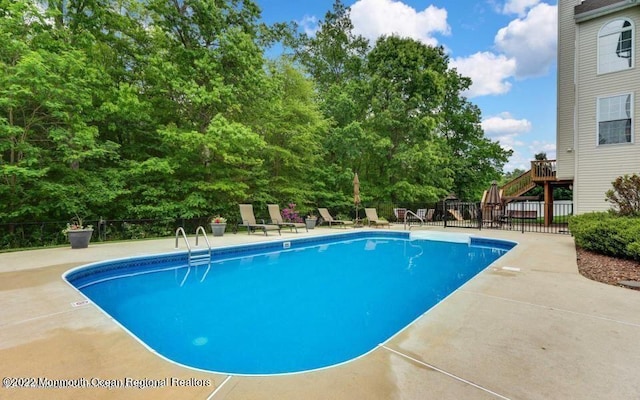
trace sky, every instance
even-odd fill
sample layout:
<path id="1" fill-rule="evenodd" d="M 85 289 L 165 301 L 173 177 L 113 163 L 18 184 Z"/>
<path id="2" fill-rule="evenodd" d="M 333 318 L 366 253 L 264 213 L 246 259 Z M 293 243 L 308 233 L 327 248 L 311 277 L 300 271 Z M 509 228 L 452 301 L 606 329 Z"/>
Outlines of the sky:
<path id="1" fill-rule="evenodd" d="M 342 0 L 350 9 L 355 33 L 368 38 L 373 45 L 378 36 L 394 34 L 413 38 L 429 45 L 443 46 L 450 59 L 450 66 L 457 69 L 460 74 L 471 78 L 473 83 L 469 91 L 462 94 L 482 110 L 482 126 L 486 136 L 499 142 L 503 148 L 513 150 L 513 155 L 505 166 L 505 172 L 518 168 L 528 170 L 535 153 L 545 152 L 548 159 L 556 159 L 556 107 L 557 9 L 557 1 L 518 0 Z M 335 0 L 255 0 L 261 9 L 264 22 L 269 23 L 294 21 L 308 34 L 313 35 L 327 11 L 331 10 Z"/>

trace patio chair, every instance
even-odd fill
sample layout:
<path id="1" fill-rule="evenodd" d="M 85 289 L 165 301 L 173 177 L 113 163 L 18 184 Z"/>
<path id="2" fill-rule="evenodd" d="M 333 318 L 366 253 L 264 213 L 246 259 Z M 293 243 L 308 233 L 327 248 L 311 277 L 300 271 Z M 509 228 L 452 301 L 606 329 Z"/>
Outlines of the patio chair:
<path id="1" fill-rule="evenodd" d="M 390 224 L 387 220 L 383 219 L 380 219 L 377 214 L 377 210 L 374 208 L 365 208 L 366 218 L 367 216 L 369 226 L 373 226 L 372 225 L 376 227 L 381 226 L 385 226 L 385 225 L 390 228 Z"/>
<path id="2" fill-rule="evenodd" d="M 321 217 L 322 217 L 323 221 L 328 223 L 330 228 L 335 224 L 336 225 L 340 225 L 346 228 L 347 225 L 353 225 L 353 221 L 347 220 L 337 220 L 332 217 L 329 212 L 327 208 L 318 208 Z"/>
<path id="3" fill-rule="evenodd" d="M 429 209 L 418 209 L 416 213 L 419 218 L 424 222 L 431 221 L 433 221 L 433 217 L 435 212 L 435 209 L 431 208 Z"/>
<path id="4" fill-rule="evenodd" d="M 406 208 L 394 208 L 393 211 L 397 222 L 401 222 L 404 223 L 407 210 Z"/>
<path id="5" fill-rule="evenodd" d="M 295 229 L 295 232 L 298 233 L 298 228 L 304 228 L 308 231 L 307 227 L 305 223 L 293 222 L 285 222 L 282 217 L 279 207 L 279 205 L 275 204 L 268 204 L 269 213 L 271 220 L 271 224 L 274 224 L 280 226 L 280 228 L 285 227 L 289 228 L 290 231 Z"/>
<path id="6" fill-rule="evenodd" d="M 239 226 L 246 226 L 249 234 L 253 231 L 260 229 L 264 232 L 265 236 L 267 236 L 267 231 L 272 230 L 277 230 L 280 236 L 281 234 L 279 225 L 269 224 L 261 223 L 257 223 L 255 218 L 252 204 L 239 204 L 240 211 L 242 222 Z"/>
<path id="7" fill-rule="evenodd" d="M 458 210 L 454 209 L 448 209 L 448 212 L 453 216 L 455 220 L 459 221 L 463 221 L 464 219 Z"/>
<path id="8" fill-rule="evenodd" d="M 421 226 L 424 222 L 424 215 L 428 211 L 425 209 L 418 209 L 416 213 L 412 211 L 405 208 L 394 208 L 394 213 L 398 222 L 403 223 L 405 230 L 408 226 L 410 230 L 412 225 L 419 225 Z"/>

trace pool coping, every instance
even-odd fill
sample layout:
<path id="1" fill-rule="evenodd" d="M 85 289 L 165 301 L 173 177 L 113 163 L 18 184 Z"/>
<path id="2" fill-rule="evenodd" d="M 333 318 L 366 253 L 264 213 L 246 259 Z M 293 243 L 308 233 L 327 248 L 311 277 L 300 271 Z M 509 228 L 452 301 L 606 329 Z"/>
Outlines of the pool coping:
<path id="1" fill-rule="evenodd" d="M 572 237 L 548 234 L 495 231 L 475 231 L 447 228 L 447 232 L 471 232 L 494 238 L 516 240 L 519 245 L 464 285 L 385 345 L 356 361 L 324 371 L 272 377 L 247 377 L 202 373 L 166 363 L 143 349 L 115 324 L 92 306 L 72 308 L 69 304 L 82 299 L 59 278 L 61 273 L 73 267 L 110 258 L 162 253 L 174 247 L 171 239 L 149 242 L 90 245 L 89 249 L 75 250 L 59 248 L 0 254 L 0 356 L 4 360 L 3 375 L 8 376 L 86 377 L 97 376 L 180 377 L 188 380 L 206 379 L 212 384 L 208 387 L 188 386 L 138 390 L 93 388 L 75 389 L 0 389 L 0 397 L 6 394 L 13 398 L 112 398 L 115 392 L 119 398 L 141 398 L 279 399 L 426 398 L 511 398 L 546 399 L 589 398 L 594 399 L 633 398 L 640 390 L 635 374 L 640 364 L 640 349 L 628 344 L 640 341 L 640 296 L 638 292 L 590 281 L 577 273 L 575 246 Z M 278 240 L 290 236 L 225 235 L 225 244 Z M 320 235 L 337 230 L 317 229 L 310 235 Z"/>

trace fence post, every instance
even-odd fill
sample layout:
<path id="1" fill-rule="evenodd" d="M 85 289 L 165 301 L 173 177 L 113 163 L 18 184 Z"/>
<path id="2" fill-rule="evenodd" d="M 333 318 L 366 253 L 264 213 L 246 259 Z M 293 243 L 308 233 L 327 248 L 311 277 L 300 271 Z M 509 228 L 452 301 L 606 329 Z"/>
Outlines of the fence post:
<path id="1" fill-rule="evenodd" d="M 444 227 L 447 228 L 448 224 L 447 225 L 448 217 L 447 207 L 447 203 L 446 199 L 442 201 L 443 209 L 442 208 L 443 214 Z"/>

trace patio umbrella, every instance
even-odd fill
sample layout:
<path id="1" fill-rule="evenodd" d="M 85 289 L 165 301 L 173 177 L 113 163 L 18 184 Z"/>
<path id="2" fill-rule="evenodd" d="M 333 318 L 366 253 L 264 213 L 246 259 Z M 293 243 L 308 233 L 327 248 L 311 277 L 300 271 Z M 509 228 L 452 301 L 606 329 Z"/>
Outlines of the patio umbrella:
<path id="1" fill-rule="evenodd" d="M 358 205 L 361 201 L 360 196 L 360 185 L 358 175 L 356 172 L 353 180 L 354 192 L 354 202 L 356 209 L 356 221 L 358 221 Z"/>
<path id="2" fill-rule="evenodd" d="M 487 193 L 486 200 L 485 198 L 485 203 L 488 205 L 493 205 L 491 206 L 499 205 L 503 202 L 502 201 L 497 183 L 498 182 L 494 180 L 491 185 Z"/>
<path id="3" fill-rule="evenodd" d="M 482 218 L 486 220 L 490 220 L 493 225 L 493 221 L 496 215 L 496 209 L 502 202 L 498 186 L 497 181 L 494 180 L 491 185 L 487 192 L 485 200 L 485 204 L 487 207 L 487 211 L 491 210 L 491 216 L 485 216 Z M 486 210 L 482 209 L 483 213 Z"/>

